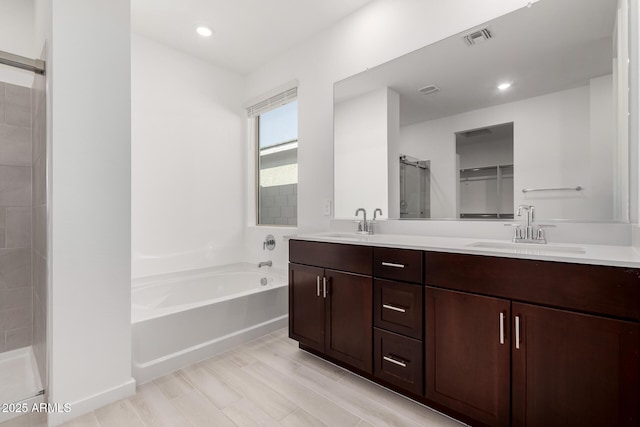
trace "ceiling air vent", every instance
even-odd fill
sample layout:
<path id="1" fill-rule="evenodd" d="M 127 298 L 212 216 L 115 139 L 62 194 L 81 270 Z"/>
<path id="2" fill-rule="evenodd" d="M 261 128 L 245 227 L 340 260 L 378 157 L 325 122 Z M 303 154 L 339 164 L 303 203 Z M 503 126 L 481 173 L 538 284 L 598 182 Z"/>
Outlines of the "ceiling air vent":
<path id="1" fill-rule="evenodd" d="M 463 37 L 467 45 L 471 46 L 485 42 L 493 37 L 489 30 L 485 28 L 466 35 Z"/>
<path id="2" fill-rule="evenodd" d="M 435 85 L 428 85 L 418 89 L 418 93 L 419 92 L 424 95 L 434 93 L 440 91 L 440 88 Z"/>

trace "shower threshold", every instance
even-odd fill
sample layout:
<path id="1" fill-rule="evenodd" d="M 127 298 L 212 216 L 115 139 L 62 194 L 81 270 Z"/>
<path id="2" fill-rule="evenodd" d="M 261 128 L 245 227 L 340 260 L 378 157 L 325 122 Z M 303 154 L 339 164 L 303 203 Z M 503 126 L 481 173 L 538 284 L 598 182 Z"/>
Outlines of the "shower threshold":
<path id="1" fill-rule="evenodd" d="M 27 401 L 37 396 L 44 398 L 43 394 L 43 390 L 37 365 L 33 351 L 32 346 L 1 353 L 0 354 L 0 404 L 8 404 Z M 5 413 L 0 413 L 0 423 L 21 414 L 3 412 Z"/>

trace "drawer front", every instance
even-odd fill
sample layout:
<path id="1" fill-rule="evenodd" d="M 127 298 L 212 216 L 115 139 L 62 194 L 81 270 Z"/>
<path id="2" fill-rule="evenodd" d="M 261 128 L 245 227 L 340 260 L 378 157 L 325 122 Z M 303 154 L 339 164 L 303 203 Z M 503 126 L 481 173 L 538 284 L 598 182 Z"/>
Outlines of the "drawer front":
<path id="1" fill-rule="evenodd" d="M 374 326 L 418 339 L 422 339 L 423 333 L 423 285 L 401 283 L 378 279 L 374 279 Z"/>
<path id="2" fill-rule="evenodd" d="M 423 345 L 422 341 L 417 340 L 376 328 L 374 328 L 374 376 L 416 394 L 422 394 L 423 390 Z"/>
<path id="3" fill-rule="evenodd" d="M 423 255 L 421 251 L 410 250 L 406 249 L 384 248 L 377 247 L 373 249 L 374 267 L 373 265 L 374 276 L 389 279 L 418 283 L 422 283 L 423 269 L 422 264 Z"/>
<path id="4" fill-rule="evenodd" d="M 557 262 L 435 252 L 425 252 L 425 263 L 424 280 L 427 285 L 499 297 L 560 308 L 613 316 L 640 321 L 640 269 L 618 267 Z"/>
<path id="5" fill-rule="evenodd" d="M 372 275 L 372 248 L 367 246 L 352 245 L 335 243 L 316 242 L 290 239 L 289 244 L 289 258 L 290 262 L 306 265 L 315 266 L 336 270 L 344 271 L 368 275 Z"/>

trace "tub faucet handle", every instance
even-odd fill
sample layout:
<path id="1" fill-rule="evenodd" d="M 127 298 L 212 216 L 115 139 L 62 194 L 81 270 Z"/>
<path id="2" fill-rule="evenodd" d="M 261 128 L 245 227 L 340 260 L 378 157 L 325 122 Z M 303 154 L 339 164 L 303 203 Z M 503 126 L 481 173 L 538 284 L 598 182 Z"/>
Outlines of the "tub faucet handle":
<path id="1" fill-rule="evenodd" d="M 276 243 L 275 238 L 273 235 L 269 234 L 270 235 L 267 235 L 263 243 L 263 250 L 267 249 L 271 251 L 275 249 Z"/>

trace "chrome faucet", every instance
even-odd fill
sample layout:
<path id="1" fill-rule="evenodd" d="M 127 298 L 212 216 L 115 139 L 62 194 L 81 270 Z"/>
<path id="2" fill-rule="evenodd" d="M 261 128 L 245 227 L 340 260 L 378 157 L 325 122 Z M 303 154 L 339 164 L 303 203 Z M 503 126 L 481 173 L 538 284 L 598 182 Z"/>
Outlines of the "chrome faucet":
<path id="1" fill-rule="evenodd" d="M 373 220 L 370 221 L 368 225 L 368 234 L 374 234 L 374 226 L 376 222 L 377 214 L 383 215 L 382 210 L 379 208 L 374 209 Z"/>
<path id="2" fill-rule="evenodd" d="M 524 209 L 527 213 L 526 221 L 526 225 L 523 238 L 526 240 L 532 239 L 533 235 L 533 231 L 532 225 L 534 218 L 534 206 L 530 205 L 520 205 L 517 209 L 517 215 L 518 217 L 522 216 L 522 212 Z"/>
<path id="3" fill-rule="evenodd" d="M 379 207 L 374 210 L 373 220 L 367 222 L 367 216 L 365 208 L 358 208 L 355 213 L 356 218 L 361 211 L 363 214 L 363 221 L 356 221 L 358 225 L 357 228 L 357 234 L 365 234 L 369 235 L 374 234 L 374 225 L 378 214 L 382 215 L 382 211 Z"/>
<path id="4" fill-rule="evenodd" d="M 520 224 L 505 224 L 505 226 L 515 226 L 512 241 L 514 243 L 529 243 L 546 244 L 547 242 L 543 227 L 554 227 L 554 225 L 538 225 L 538 228 L 534 231 L 533 225 L 534 219 L 534 206 L 530 205 L 519 205 L 516 214 L 518 217 L 522 216 L 522 212 L 526 210 L 526 225 L 523 231 L 520 227 Z"/>
<path id="5" fill-rule="evenodd" d="M 358 222 L 358 226 L 357 233 L 360 234 L 370 234 L 369 231 L 369 225 L 367 221 L 367 217 L 366 210 L 363 208 L 358 208 L 355 213 L 356 218 L 361 211 L 363 214 L 363 221 Z"/>
<path id="6" fill-rule="evenodd" d="M 272 261 L 270 260 L 267 261 L 258 263 L 258 267 L 260 268 L 264 266 L 272 267 Z"/>

